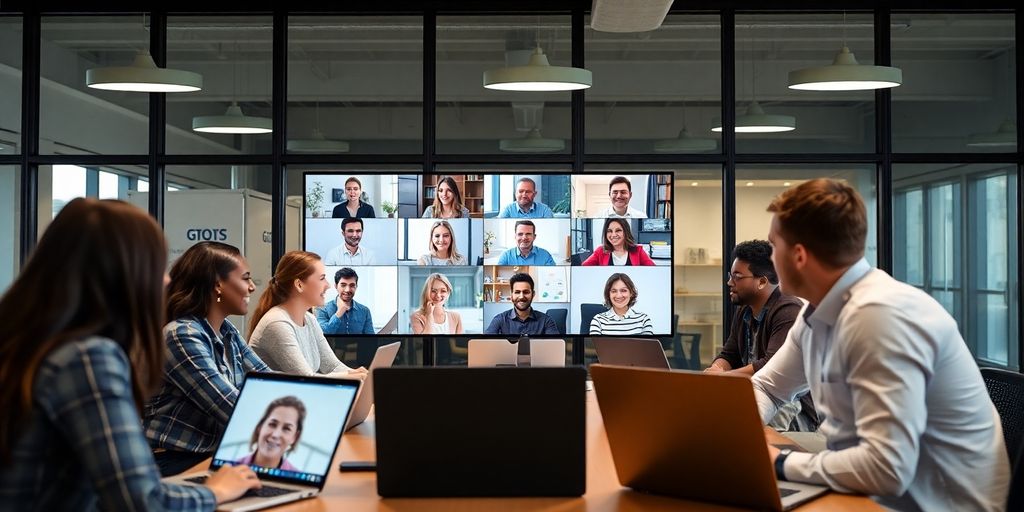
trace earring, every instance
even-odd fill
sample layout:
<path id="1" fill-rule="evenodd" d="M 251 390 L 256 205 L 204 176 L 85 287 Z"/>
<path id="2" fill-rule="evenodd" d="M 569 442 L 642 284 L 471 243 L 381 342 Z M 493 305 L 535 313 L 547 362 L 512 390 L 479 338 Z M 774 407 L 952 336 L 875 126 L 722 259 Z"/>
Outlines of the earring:
<path id="1" fill-rule="evenodd" d="M 216 300 L 217 303 L 221 303 L 222 299 L 221 294 L 222 293 L 218 291 L 218 292 Z"/>

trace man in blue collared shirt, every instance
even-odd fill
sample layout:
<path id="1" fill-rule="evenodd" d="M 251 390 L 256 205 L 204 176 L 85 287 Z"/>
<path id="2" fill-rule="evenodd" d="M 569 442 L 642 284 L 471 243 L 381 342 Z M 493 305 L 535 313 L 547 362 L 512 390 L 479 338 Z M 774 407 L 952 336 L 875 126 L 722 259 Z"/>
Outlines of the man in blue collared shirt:
<path id="1" fill-rule="evenodd" d="M 533 245 L 536 235 L 536 226 L 532 221 L 526 220 L 516 221 L 515 230 L 517 247 L 511 248 L 502 253 L 497 265 L 533 265 L 548 266 L 555 265 L 555 261 L 549 252 Z"/>
<path id="2" fill-rule="evenodd" d="M 498 216 L 500 218 L 552 218 L 554 215 L 552 210 L 546 205 L 540 202 L 534 201 L 536 194 L 536 184 L 533 179 L 526 177 L 522 177 L 516 182 L 515 202 L 508 205 L 502 210 Z"/>
<path id="3" fill-rule="evenodd" d="M 323 332 L 328 335 L 351 334 L 374 334 L 371 313 L 367 307 L 353 300 L 358 284 L 358 275 L 353 269 L 346 267 L 336 271 L 334 278 L 338 295 L 337 299 L 326 303 L 322 308 L 318 308 L 316 313 L 318 322 Z"/>
<path id="4" fill-rule="evenodd" d="M 512 309 L 501 313 L 495 316 L 485 331 L 486 334 L 543 335 L 557 335 L 561 334 L 552 318 L 544 313 L 533 309 L 532 304 L 534 293 L 534 281 L 530 275 L 523 273 L 517 273 L 510 278 Z"/>

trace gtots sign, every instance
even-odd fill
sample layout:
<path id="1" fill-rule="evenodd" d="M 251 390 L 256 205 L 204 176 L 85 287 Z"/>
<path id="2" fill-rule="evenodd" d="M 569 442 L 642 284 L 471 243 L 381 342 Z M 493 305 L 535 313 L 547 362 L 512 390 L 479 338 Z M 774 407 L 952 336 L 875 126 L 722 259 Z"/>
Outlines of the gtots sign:
<path id="1" fill-rule="evenodd" d="M 208 228 L 191 228 L 186 230 L 186 238 L 190 241 L 219 241 L 223 242 L 228 240 L 227 229 L 225 228 L 212 229 Z"/>

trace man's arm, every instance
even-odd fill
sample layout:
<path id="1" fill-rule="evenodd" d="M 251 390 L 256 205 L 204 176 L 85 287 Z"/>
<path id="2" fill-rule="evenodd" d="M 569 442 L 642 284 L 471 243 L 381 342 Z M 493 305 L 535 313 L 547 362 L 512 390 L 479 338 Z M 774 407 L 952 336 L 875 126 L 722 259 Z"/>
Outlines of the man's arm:
<path id="1" fill-rule="evenodd" d="M 360 332 L 363 334 L 375 334 L 372 321 L 372 314 L 368 308 L 364 308 L 365 314 L 365 320 L 362 328 Z"/>
<path id="2" fill-rule="evenodd" d="M 317 321 L 320 326 L 322 331 L 326 334 L 339 334 L 341 330 L 342 325 L 338 316 L 330 312 L 328 307 L 326 304 L 324 307 L 316 308 L 316 315 Z"/>
<path id="3" fill-rule="evenodd" d="M 779 350 L 760 371 L 753 375 L 752 382 L 759 411 L 764 424 L 768 424 L 777 412 L 779 405 L 794 400 L 796 396 L 808 389 L 803 362 L 801 332 L 808 326 L 800 320 L 794 328 L 790 330 L 788 339 Z"/>
<path id="4" fill-rule="evenodd" d="M 770 325 L 765 326 L 765 334 L 768 338 L 767 341 L 765 354 L 760 358 L 752 362 L 752 373 L 757 371 L 765 365 L 768 361 L 779 349 L 786 340 L 787 336 L 802 308 L 801 305 L 794 303 L 788 303 L 779 307 L 772 316 Z"/>

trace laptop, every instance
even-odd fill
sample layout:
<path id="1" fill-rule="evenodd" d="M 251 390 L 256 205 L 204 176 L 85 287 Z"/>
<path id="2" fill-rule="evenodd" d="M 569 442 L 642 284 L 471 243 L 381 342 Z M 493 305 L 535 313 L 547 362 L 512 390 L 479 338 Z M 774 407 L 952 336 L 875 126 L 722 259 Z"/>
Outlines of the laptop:
<path id="1" fill-rule="evenodd" d="M 398 314 L 396 311 L 393 315 L 381 330 L 376 334 L 381 335 L 386 335 L 393 334 L 397 330 L 398 322 Z"/>
<path id="2" fill-rule="evenodd" d="M 346 422 L 358 393 L 361 381 L 318 377 L 296 376 L 274 373 L 248 373 L 239 394 L 237 401 L 216 449 L 208 470 L 164 478 L 164 482 L 187 485 L 202 485 L 208 476 L 224 465 L 249 464 L 263 483 L 262 489 L 250 491 L 237 500 L 218 505 L 218 510 L 243 511 L 256 510 L 315 496 L 321 492 Z M 287 424 L 301 422 L 301 434 L 291 450 L 281 454 L 278 448 L 289 444 Z M 264 456 L 274 459 L 265 463 L 259 459 Z M 299 406 L 305 410 L 304 418 L 299 411 Z M 275 425 L 283 425 L 278 429 L 267 428 Z"/>
<path id="3" fill-rule="evenodd" d="M 669 370 L 670 366 L 660 341 L 654 339 L 632 338 L 593 338 L 598 360 L 601 364 L 623 366 L 643 367 Z"/>
<path id="4" fill-rule="evenodd" d="M 749 377 L 741 376 L 596 365 L 589 367 L 618 477 L 621 484 L 639 491 L 742 507 L 777 511 L 788 510 L 828 491 L 827 487 L 777 481 L 769 458 L 763 430 Z"/>
<path id="5" fill-rule="evenodd" d="M 395 342 L 378 347 L 375 356 L 368 369 L 368 373 L 360 390 L 354 406 L 345 427 L 346 431 L 364 422 L 368 415 L 373 404 L 373 389 L 372 385 L 373 373 L 375 369 L 390 367 L 393 363 L 401 346 L 401 342 Z"/>
<path id="6" fill-rule="evenodd" d="M 560 339 L 532 339 L 530 349 L 530 366 L 535 367 L 564 367 L 566 358 L 566 344 L 564 340 Z"/>
<path id="7" fill-rule="evenodd" d="M 374 375 L 377 490 L 381 497 L 577 497 L 586 491 L 586 427 L 585 368 L 537 368 L 395 367 L 376 370 Z"/>
<path id="8" fill-rule="evenodd" d="M 511 343 L 505 339 L 470 339 L 468 342 L 468 350 L 467 366 L 475 367 L 516 366 L 517 360 L 518 343 Z"/>

